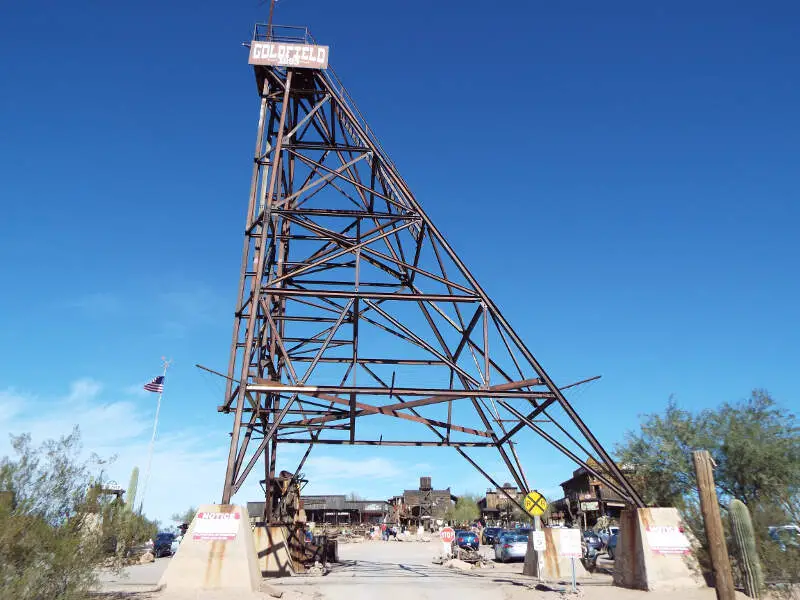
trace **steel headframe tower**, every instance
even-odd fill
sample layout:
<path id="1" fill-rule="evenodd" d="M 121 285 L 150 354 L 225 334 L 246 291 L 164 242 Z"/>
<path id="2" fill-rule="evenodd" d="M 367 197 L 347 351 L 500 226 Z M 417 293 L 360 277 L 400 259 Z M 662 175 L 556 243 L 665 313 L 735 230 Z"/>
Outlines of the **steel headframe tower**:
<path id="1" fill-rule="evenodd" d="M 305 29 L 257 24 L 249 51 L 261 101 L 227 384 L 221 412 L 235 414 L 222 502 L 227 504 L 263 456 L 267 521 L 279 444 L 308 444 L 296 472 L 300 471 L 315 444 L 452 447 L 497 487 L 502 487 L 467 453 L 467 448 L 495 447 L 520 490 L 530 490 L 512 439 L 524 430 L 535 432 L 634 505 L 643 506 L 641 498 L 425 212 L 328 64 L 328 47 L 317 45 Z M 409 440 L 387 439 L 380 426 L 388 419 L 429 432 Z"/>

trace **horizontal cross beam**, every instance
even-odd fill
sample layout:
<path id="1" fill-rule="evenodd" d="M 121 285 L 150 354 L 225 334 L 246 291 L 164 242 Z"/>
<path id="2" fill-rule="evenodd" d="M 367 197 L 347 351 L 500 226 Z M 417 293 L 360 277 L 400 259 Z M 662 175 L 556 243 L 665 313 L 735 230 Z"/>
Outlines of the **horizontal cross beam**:
<path id="1" fill-rule="evenodd" d="M 468 442 L 444 441 L 440 442 L 430 441 L 407 441 L 385 440 L 358 440 L 352 441 L 348 439 L 342 439 L 338 440 L 330 439 L 317 439 L 313 444 L 346 445 L 390 446 L 401 446 L 406 447 L 410 446 L 427 447 L 492 447 L 496 445 L 492 442 Z M 309 443 L 309 439 L 295 438 L 282 438 L 278 437 L 278 443 L 300 443 L 305 444 Z"/>
<path id="2" fill-rule="evenodd" d="M 268 294 L 278 296 L 303 296 L 337 298 L 355 298 L 377 300 L 384 300 L 444 302 L 480 302 L 479 296 L 469 295 L 429 294 L 397 293 L 389 293 L 365 291 L 333 290 L 323 289 L 315 290 L 266 287 L 262 289 L 262 294 Z"/>
<path id="3" fill-rule="evenodd" d="M 490 397 L 501 398 L 522 398 L 528 399 L 547 398 L 553 398 L 552 392 L 537 392 L 514 389 L 535 385 L 540 380 L 536 379 L 525 380 L 492 386 L 484 389 L 444 389 L 422 388 L 394 388 L 372 387 L 287 385 L 273 381 L 256 379 L 255 383 L 248 384 L 248 391 L 255 392 L 294 393 L 310 396 L 318 396 L 322 398 L 322 394 L 354 394 L 368 395 L 431 396 L 418 400 L 378 407 L 381 412 L 389 411 L 457 399 Z"/>

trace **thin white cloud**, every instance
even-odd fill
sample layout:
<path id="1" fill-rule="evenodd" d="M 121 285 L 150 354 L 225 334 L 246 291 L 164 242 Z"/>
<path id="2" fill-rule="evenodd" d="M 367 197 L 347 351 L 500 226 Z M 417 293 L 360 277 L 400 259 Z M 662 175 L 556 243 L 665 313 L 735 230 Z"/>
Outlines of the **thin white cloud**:
<path id="1" fill-rule="evenodd" d="M 0 392 L 0 412 L 3 428 L 13 434 L 30 433 L 35 443 L 65 435 L 77 424 L 80 429 L 84 448 L 87 453 L 95 453 L 104 459 L 115 458 L 106 468 L 105 476 L 127 488 L 131 471 L 135 465 L 140 468 L 139 491 L 143 490 L 148 451 L 151 434 L 154 405 L 124 400 L 104 401 L 102 397 L 103 385 L 89 378 L 72 382 L 67 394 L 50 400 L 9 390 Z M 162 431 L 156 442 L 145 507 L 147 514 L 166 521 L 172 513 L 201 502 L 218 501 L 224 473 L 225 456 L 224 437 L 193 431 L 182 433 Z M 8 454 L 10 449 L 8 438 L 0 441 L 0 455 Z"/>
<path id="2" fill-rule="evenodd" d="M 319 456 L 308 459 L 306 472 L 314 474 L 314 481 L 322 483 L 346 480 L 351 486 L 353 481 L 367 479 L 372 480 L 376 479 L 391 480 L 395 479 L 404 473 L 398 464 L 381 457 L 374 457 L 362 460 L 345 460 L 328 456 Z"/>
<path id="3" fill-rule="evenodd" d="M 102 389 L 102 384 L 90 378 L 83 378 L 70 383 L 70 391 L 67 397 L 67 402 L 77 402 L 82 403 L 89 402 L 98 396 Z"/>
<path id="4" fill-rule="evenodd" d="M 84 447 L 87 453 L 95 453 L 102 458 L 114 458 L 113 462 L 106 466 L 106 477 L 127 488 L 131 471 L 135 465 L 140 468 L 139 501 L 144 493 L 144 510 L 147 515 L 159 519 L 164 526 L 171 526 L 171 515 L 195 505 L 220 502 L 227 460 L 229 438 L 225 432 L 230 423 L 221 421 L 213 428 L 191 428 L 163 421 L 163 413 L 155 446 L 149 482 L 145 493 L 145 476 L 155 405 L 127 399 L 108 400 L 102 384 L 94 379 L 86 378 L 73 382 L 66 393 L 56 398 L 43 398 L 9 389 L 0 392 L 0 421 L 5 429 L 16 434 L 29 432 L 35 443 L 69 433 L 76 424 L 80 427 Z M 305 493 L 348 493 L 353 490 L 366 497 L 384 499 L 402 491 L 403 484 L 408 482 L 409 467 L 401 462 L 359 453 L 357 458 L 341 458 L 324 454 L 312 454 L 302 470 L 310 483 Z M 233 500 L 240 504 L 263 499 L 263 491 L 258 481 L 263 478 L 263 467 L 259 463 Z M 305 448 L 302 444 L 280 448 L 278 469 L 294 470 Z M 10 448 L 7 439 L 0 441 L 0 456 L 8 453 Z"/>
<path id="5" fill-rule="evenodd" d="M 149 445 L 156 403 L 130 397 L 140 389 L 117 391 L 105 389 L 101 382 L 91 378 L 75 380 L 59 397 L 47 398 L 13 389 L 0 390 L 0 429 L 17 434 L 29 431 L 36 443 L 68 433 L 76 425 L 80 426 L 85 449 L 104 458 L 117 457 L 107 468 L 106 476 L 126 488 L 134 465 L 140 468 L 139 492 L 143 492 Z M 302 470 L 309 483 L 303 491 L 307 494 L 346 494 L 354 491 L 368 499 L 386 499 L 407 489 L 417 489 L 421 475 L 434 475 L 437 489 L 450 486 L 454 491 L 483 494 L 490 485 L 463 461 L 439 448 L 429 451 L 448 461 L 446 475 L 424 460 L 429 454 L 418 454 L 419 461 L 407 460 L 413 453 L 390 449 L 323 447 L 315 448 Z M 164 526 L 171 526 L 171 515 L 203 503 L 220 502 L 229 446 L 230 420 L 218 419 L 202 426 L 188 427 L 182 422 L 172 422 L 162 413 L 144 505 L 145 513 L 160 520 Z M 263 463 L 259 462 L 233 501 L 240 504 L 263 499 L 263 492 L 258 480 L 263 479 Z M 306 447 L 299 444 L 280 446 L 278 469 L 294 470 Z M 493 457 L 487 468 L 500 484 L 511 479 L 503 465 Z M 10 449 L 7 438 L 0 438 L 0 456 L 7 454 Z M 549 499 L 554 499 L 556 489 L 541 489 Z"/>
<path id="6" fill-rule="evenodd" d="M 161 336 L 172 338 L 183 338 L 193 329 L 199 326 L 205 326 L 219 321 L 220 317 L 228 317 L 232 307 L 224 304 L 219 294 L 210 287 L 204 284 L 195 282 L 186 284 L 177 289 L 159 294 L 157 299 L 165 316 L 162 326 Z"/>
<path id="7" fill-rule="evenodd" d="M 134 384 L 127 386 L 122 390 L 124 394 L 131 396 L 140 397 L 142 398 L 148 396 L 153 393 L 151 392 L 145 391 L 143 387 L 146 382 L 145 380 L 140 383 Z"/>
<path id="8" fill-rule="evenodd" d="M 26 396 L 11 389 L 0 391 L 0 424 L 4 430 L 9 428 L 5 425 L 11 423 L 22 412 L 22 408 L 27 400 Z"/>

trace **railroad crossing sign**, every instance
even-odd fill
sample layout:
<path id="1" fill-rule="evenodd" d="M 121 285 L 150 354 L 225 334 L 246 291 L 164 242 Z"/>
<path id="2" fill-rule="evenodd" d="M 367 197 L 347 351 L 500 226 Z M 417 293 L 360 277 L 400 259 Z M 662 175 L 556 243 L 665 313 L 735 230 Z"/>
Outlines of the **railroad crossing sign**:
<path id="1" fill-rule="evenodd" d="M 450 527 L 445 527 L 440 533 L 440 538 L 443 543 L 447 544 L 451 544 L 455 539 L 455 531 Z"/>
<path id="2" fill-rule="evenodd" d="M 541 516 L 547 510 L 547 502 L 543 496 L 539 492 L 534 490 L 529 493 L 524 499 L 524 509 L 532 516 Z"/>

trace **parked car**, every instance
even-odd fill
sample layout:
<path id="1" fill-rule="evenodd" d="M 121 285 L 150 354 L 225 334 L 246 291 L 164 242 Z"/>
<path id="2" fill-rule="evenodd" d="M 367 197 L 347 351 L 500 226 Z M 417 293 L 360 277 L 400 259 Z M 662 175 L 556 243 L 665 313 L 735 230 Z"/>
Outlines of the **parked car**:
<path id="1" fill-rule="evenodd" d="M 510 559 L 524 559 L 525 557 L 528 545 L 528 537 L 527 535 L 510 532 L 507 532 L 499 536 L 498 542 L 494 545 L 495 555 L 495 560 L 506 563 Z"/>
<path id="2" fill-rule="evenodd" d="M 597 534 L 603 543 L 604 546 L 607 545 L 609 540 L 612 535 L 617 534 L 619 530 L 619 526 L 610 526 L 600 530 Z"/>
<path id="3" fill-rule="evenodd" d="M 497 542 L 500 535 L 504 533 L 504 529 L 500 527 L 486 527 L 483 532 L 483 544 L 494 546 Z"/>
<path id="4" fill-rule="evenodd" d="M 158 533 L 153 543 L 153 553 L 156 558 L 172 555 L 172 544 L 176 536 L 172 533 L 164 532 L 162 533 Z"/>
<path id="5" fill-rule="evenodd" d="M 618 533 L 613 533 L 610 537 L 606 546 L 607 554 L 609 559 L 614 560 L 615 558 L 617 546 L 618 537 Z"/>
<path id="6" fill-rule="evenodd" d="M 605 545 L 599 535 L 594 532 L 590 530 L 582 531 L 583 540 L 587 548 L 599 551 Z"/>
<path id="7" fill-rule="evenodd" d="M 170 551 L 173 556 L 178 550 L 180 544 L 183 538 L 183 535 L 178 534 L 172 541 Z"/>
<path id="8" fill-rule="evenodd" d="M 778 543 L 781 550 L 785 552 L 790 548 L 800 548 L 800 526 L 796 525 L 786 525 L 782 526 L 770 526 L 768 529 L 769 535 L 771 539 Z"/>
<path id="9" fill-rule="evenodd" d="M 476 533 L 470 531 L 458 530 L 455 533 L 456 537 L 454 543 L 460 548 L 467 548 L 475 550 L 478 550 L 480 545 L 478 537 Z"/>

